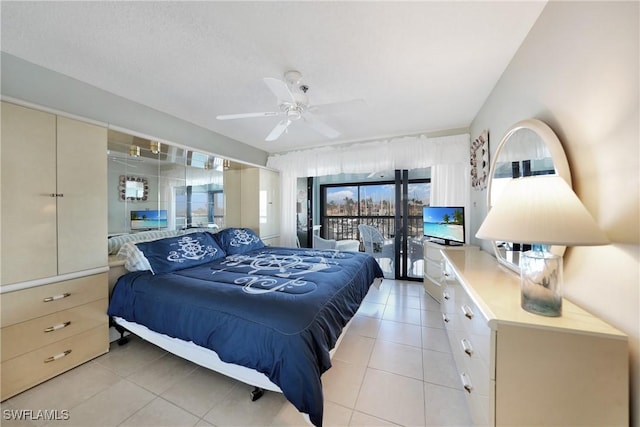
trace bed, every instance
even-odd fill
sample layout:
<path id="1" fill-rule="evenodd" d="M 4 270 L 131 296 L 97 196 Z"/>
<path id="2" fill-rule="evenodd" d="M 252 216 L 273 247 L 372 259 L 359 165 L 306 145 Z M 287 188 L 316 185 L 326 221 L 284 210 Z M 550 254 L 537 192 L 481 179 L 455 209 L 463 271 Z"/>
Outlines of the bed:
<path id="1" fill-rule="evenodd" d="M 122 250 L 127 269 L 132 271 L 119 278 L 112 293 L 108 313 L 120 326 L 178 355 L 252 385 L 281 393 L 316 426 L 322 425 L 323 407 L 321 376 L 331 365 L 330 351 L 335 347 L 344 328 L 356 312 L 372 284 L 381 282 L 383 274 L 375 260 L 365 253 L 299 248 L 266 247 L 250 229 L 229 228 L 214 234 L 205 232 L 123 245 Z"/>

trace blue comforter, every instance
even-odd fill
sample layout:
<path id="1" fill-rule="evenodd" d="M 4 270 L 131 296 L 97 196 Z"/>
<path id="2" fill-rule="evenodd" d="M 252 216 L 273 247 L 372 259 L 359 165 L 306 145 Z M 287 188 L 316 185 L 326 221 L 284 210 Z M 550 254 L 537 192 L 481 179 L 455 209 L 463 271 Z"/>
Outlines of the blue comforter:
<path id="1" fill-rule="evenodd" d="M 331 365 L 329 352 L 334 346 L 344 326 L 355 313 L 375 278 L 384 276 L 373 258 L 363 253 L 268 247 L 224 258 L 206 264 L 169 273 L 154 275 L 149 272 L 133 272 L 120 277 L 114 289 L 107 313 L 145 326 L 154 331 L 197 344 L 215 351 L 223 361 L 248 367 L 263 373 L 282 390 L 287 399 L 300 411 L 309 414 L 311 422 L 318 427 L 322 424 L 323 402 L 321 376 Z"/>

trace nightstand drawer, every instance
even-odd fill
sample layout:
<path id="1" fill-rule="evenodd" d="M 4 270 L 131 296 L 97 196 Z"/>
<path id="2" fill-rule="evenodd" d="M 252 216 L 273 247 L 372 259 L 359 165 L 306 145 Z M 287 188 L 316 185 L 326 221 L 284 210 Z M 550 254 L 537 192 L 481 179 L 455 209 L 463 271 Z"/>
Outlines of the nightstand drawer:
<path id="1" fill-rule="evenodd" d="M 1 361 L 5 361 L 23 354 L 102 325 L 107 329 L 108 318 L 106 314 L 108 299 L 103 299 L 41 317 L 2 328 L 1 346 Z"/>
<path id="2" fill-rule="evenodd" d="M 4 327 L 35 318 L 43 316 L 108 297 L 107 292 L 107 272 L 101 274 L 83 277 L 3 294 L 0 298 L 2 311 L 2 326 Z"/>
<path id="3" fill-rule="evenodd" d="M 101 326 L 63 340 L 59 341 L 18 357 L 2 362 L 1 367 L 2 373 L 1 386 L 2 394 L 1 399 L 3 400 L 40 383 L 108 351 L 108 328 Z"/>

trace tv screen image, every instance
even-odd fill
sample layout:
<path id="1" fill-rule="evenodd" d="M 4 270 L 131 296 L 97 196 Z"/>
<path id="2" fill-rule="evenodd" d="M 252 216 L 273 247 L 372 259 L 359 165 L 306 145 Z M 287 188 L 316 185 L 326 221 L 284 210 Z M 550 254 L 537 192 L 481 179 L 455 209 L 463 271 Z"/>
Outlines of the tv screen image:
<path id="1" fill-rule="evenodd" d="M 443 240 L 445 245 L 456 244 L 463 244 L 465 241 L 464 216 L 464 207 L 445 207 L 425 206 L 423 209 L 423 232 L 424 236 L 434 239 Z"/>
<path id="2" fill-rule="evenodd" d="M 165 228 L 168 226 L 167 217 L 167 210 L 136 210 L 134 211 L 130 211 L 131 226 L 131 230 L 143 230 Z"/>

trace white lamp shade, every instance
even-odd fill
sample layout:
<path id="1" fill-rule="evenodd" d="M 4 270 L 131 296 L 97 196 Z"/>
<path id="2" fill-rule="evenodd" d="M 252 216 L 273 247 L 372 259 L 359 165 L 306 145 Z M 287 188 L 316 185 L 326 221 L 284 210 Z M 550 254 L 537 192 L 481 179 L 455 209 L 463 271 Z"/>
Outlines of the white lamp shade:
<path id="1" fill-rule="evenodd" d="M 609 243 L 608 239 L 565 180 L 556 175 L 542 175 L 514 179 L 506 185 L 495 205 L 491 207 L 486 218 L 475 236 L 482 239 L 509 241 L 520 243 L 577 246 L 602 245 Z"/>

